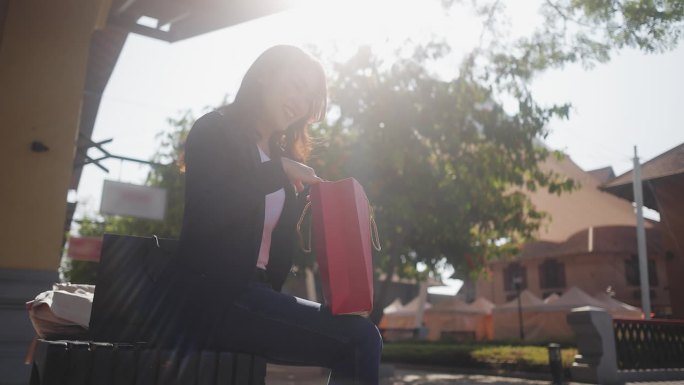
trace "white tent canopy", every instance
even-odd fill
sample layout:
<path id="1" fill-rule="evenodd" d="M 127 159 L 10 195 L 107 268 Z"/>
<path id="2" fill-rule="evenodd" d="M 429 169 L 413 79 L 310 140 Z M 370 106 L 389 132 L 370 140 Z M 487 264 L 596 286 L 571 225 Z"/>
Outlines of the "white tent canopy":
<path id="1" fill-rule="evenodd" d="M 392 303 L 383 309 L 383 313 L 386 314 L 391 314 L 396 312 L 402 309 L 403 305 L 398 297 Z"/>
<path id="2" fill-rule="evenodd" d="M 433 311 L 463 311 L 468 308 L 468 304 L 461 299 L 457 297 L 453 297 L 451 298 L 437 303 L 430 309 Z"/>
<path id="3" fill-rule="evenodd" d="M 538 297 L 533 294 L 529 290 L 525 289 L 520 294 L 520 305 L 524 310 L 538 307 L 544 305 L 544 302 Z M 518 298 L 516 298 L 500 306 L 496 306 L 493 310 L 494 312 L 498 312 L 517 311 L 518 307 Z"/>
<path id="4" fill-rule="evenodd" d="M 604 304 L 603 308 L 605 309 L 615 317 L 624 318 L 636 319 L 640 319 L 643 313 L 641 309 L 617 300 L 612 297 L 604 292 L 596 295 L 596 298 Z"/>
<path id="5" fill-rule="evenodd" d="M 495 306 L 492 302 L 483 297 L 479 297 L 469 305 L 470 311 L 483 314 L 490 314 Z"/>
<path id="6" fill-rule="evenodd" d="M 494 306 L 491 302 L 483 297 L 479 297 L 473 302 L 469 304 L 459 298 L 456 297 L 440 302 L 432 306 L 429 311 L 430 313 L 439 312 L 463 313 L 474 314 L 490 314 Z"/>
<path id="7" fill-rule="evenodd" d="M 544 303 L 547 304 L 554 302 L 560 298 L 559 294 L 553 293 L 543 300 Z"/>
<path id="8" fill-rule="evenodd" d="M 408 303 L 403 306 L 398 298 L 383 310 L 384 314 L 379 326 L 382 329 L 391 329 L 384 336 L 388 341 L 391 340 L 401 339 L 412 336 L 412 333 L 407 335 L 400 333 L 397 335 L 391 334 L 399 330 L 407 330 L 411 331 L 422 324 L 422 317 L 419 316 L 421 312 L 420 305 L 424 302 L 424 310 L 430 309 L 432 305 L 426 302 L 421 301 L 421 296 L 419 295 Z"/>
<path id="9" fill-rule="evenodd" d="M 585 292 L 578 288 L 573 286 L 555 301 L 546 304 L 539 310 L 546 311 L 552 311 L 569 310 L 573 308 L 584 306 L 592 306 L 604 308 L 607 306 L 603 302 L 589 295 Z"/>
<path id="10" fill-rule="evenodd" d="M 428 340 L 453 339 L 464 341 L 483 340 L 489 340 L 492 338 L 491 311 L 494 306 L 491 302 L 481 297 L 469 304 L 465 302 L 460 298 L 452 298 L 448 300 L 437 303 L 425 312 L 425 324 L 428 330 Z"/>
<path id="11" fill-rule="evenodd" d="M 415 315 L 419 311 L 420 301 L 420 296 L 417 296 L 412 300 L 396 311 L 394 314 L 409 315 Z M 426 302 L 424 304 L 424 309 L 429 309 L 433 306 L 430 303 Z"/>
<path id="12" fill-rule="evenodd" d="M 571 339 L 573 334 L 566 320 L 567 314 L 574 308 L 585 306 L 592 306 L 604 309 L 614 317 L 627 318 L 641 318 L 641 311 L 634 307 L 616 300 L 603 293 L 594 297 L 576 287 L 571 287 L 562 295 L 555 300 L 539 301 L 532 295 L 525 292 L 521 293 L 522 313 L 526 339 L 533 341 L 542 341 L 552 339 Z M 517 310 L 517 298 L 512 301 L 495 308 L 493 314 L 493 333 L 495 339 L 511 339 L 518 338 L 519 330 L 519 324 L 510 312 Z"/>

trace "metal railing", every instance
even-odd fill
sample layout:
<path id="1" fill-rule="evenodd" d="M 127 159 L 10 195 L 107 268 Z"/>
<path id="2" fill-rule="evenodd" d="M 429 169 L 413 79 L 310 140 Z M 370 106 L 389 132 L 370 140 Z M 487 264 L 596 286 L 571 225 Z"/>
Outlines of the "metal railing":
<path id="1" fill-rule="evenodd" d="M 628 382 L 684 380 L 684 320 L 635 320 L 615 319 L 603 309 L 592 307 L 574 308 L 567 316 L 567 320 L 574 333 L 578 351 L 570 371 L 574 381 L 601 384 L 617 385 Z"/>
<path id="2" fill-rule="evenodd" d="M 639 320 L 613 319 L 618 370 L 672 369 L 684 367 L 684 321 L 668 320 Z"/>

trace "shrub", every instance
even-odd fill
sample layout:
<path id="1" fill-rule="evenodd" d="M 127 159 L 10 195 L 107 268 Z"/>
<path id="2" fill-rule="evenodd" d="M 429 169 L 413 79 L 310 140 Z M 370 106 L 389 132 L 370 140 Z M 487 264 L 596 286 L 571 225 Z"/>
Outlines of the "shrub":
<path id="1" fill-rule="evenodd" d="M 386 343 L 383 350 L 383 360 L 387 362 L 469 368 L 480 368 L 515 371 L 548 372 L 548 349 L 542 346 L 506 345 L 496 345 L 491 343 L 475 344 L 433 343 L 417 342 Z M 576 353 L 576 348 L 563 348 L 562 354 L 564 368 L 570 367 Z"/>

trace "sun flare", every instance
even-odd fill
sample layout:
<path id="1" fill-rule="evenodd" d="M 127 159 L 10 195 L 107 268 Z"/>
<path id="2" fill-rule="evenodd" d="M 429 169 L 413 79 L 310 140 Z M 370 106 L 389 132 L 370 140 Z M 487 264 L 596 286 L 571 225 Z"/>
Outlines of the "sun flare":
<path id="1" fill-rule="evenodd" d="M 420 29 L 430 24 L 430 20 L 440 17 L 440 11 L 439 3 L 431 1 L 403 0 L 301 0 L 299 10 L 305 23 L 314 23 L 321 35 L 340 38 L 365 44 L 381 43 L 389 39 L 408 37 L 413 34 L 420 33 Z"/>

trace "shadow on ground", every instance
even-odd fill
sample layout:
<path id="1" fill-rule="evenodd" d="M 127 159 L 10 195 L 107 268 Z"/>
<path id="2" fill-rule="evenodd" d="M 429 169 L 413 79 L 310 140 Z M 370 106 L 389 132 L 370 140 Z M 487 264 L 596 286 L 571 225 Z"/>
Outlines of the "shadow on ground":
<path id="1" fill-rule="evenodd" d="M 382 381 L 382 385 L 407 385 L 411 384 L 416 385 L 469 385 L 473 384 L 502 385 L 535 385 L 548 384 L 550 381 L 542 381 L 503 377 L 485 375 L 469 374 L 434 373 L 415 371 L 396 370 L 395 375 Z"/>
<path id="2" fill-rule="evenodd" d="M 479 385 L 534 385 L 549 384 L 549 381 L 530 380 L 486 375 L 447 373 L 433 373 L 428 371 L 400 369 L 393 369 L 391 374 L 381 380 L 381 385 Z M 268 385 L 327 385 L 328 371 L 320 368 L 292 367 L 269 365 L 266 383 Z"/>

